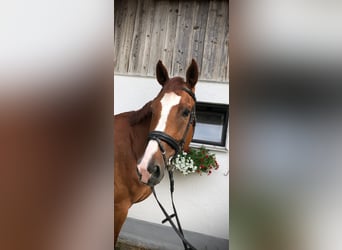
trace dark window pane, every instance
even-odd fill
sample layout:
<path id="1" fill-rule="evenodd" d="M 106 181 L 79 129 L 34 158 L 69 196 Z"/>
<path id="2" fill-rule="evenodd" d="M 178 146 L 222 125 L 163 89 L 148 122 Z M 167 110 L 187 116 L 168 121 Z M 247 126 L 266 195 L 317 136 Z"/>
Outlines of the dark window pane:
<path id="1" fill-rule="evenodd" d="M 206 103 L 198 102 L 196 106 L 196 114 L 197 120 L 195 132 L 194 136 L 192 141 L 198 143 L 221 146 L 225 146 L 229 111 L 228 110 L 229 105 L 221 104 Z"/>
<path id="2" fill-rule="evenodd" d="M 210 141 L 214 142 L 219 143 L 222 141 L 222 135 L 223 129 L 224 117 L 222 114 L 218 114 L 212 113 L 212 114 L 204 112 L 202 113 L 200 112 L 197 116 L 197 123 L 195 131 L 194 138 L 196 140 L 201 140 Z"/>

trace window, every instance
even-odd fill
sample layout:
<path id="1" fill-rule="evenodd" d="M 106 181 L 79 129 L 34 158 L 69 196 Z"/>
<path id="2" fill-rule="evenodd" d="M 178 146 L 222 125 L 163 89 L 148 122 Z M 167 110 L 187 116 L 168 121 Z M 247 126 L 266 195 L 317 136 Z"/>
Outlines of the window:
<path id="1" fill-rule="evenodd" d="M 223 104 L 216 104 L 210 103 L 198 102 L 196 105 L 196 117 L 197 119 L 195 131 L 192 141 L 194 143 L 210 145 L 222 147 L 226 147 L 227 129 L 228 125 L 229 109 L 229 105 Z"/>

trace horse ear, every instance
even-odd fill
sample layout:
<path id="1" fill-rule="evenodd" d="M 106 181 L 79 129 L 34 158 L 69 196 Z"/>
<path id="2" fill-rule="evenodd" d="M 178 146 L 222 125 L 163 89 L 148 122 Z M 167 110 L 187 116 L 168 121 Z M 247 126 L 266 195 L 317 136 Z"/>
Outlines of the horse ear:
<path id="1" fill-rule="evenodd" d="M 195 86 L 198 80 L 198 75 L 199 73 L 198 66 L 195 60 L 193 58 L 192 61 L 190 65 L 187 70 L 186 75 L 186 79 L 187 83 L 189 83 L 192 89 Z"/>
<path id="2" fill-rule="evenodd" d="M 158 82 L 163 86 L 164 86 L 164 85 L 169 79 L 168 71 L 167 70 L 161 61 L 159 60 L 156 67 L 156 74 Z"/>

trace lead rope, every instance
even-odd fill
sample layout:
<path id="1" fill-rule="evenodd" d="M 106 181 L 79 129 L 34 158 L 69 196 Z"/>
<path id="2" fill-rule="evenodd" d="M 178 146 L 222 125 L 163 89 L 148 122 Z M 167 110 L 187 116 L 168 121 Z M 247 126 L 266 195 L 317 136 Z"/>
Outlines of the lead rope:
<path id="1" fill-rule="evenodd" d="M 166 217 L 162 222 L 163 225 L 167 220 L 180 238 L 182 240 L 183 244 L 185 250 L 196 250 L 196 249 L 190 242 L 185 239 L 184 235 L 178 216 L 174 202 L 173 196 L 174 186 L 173 172 L 172 170 L 168 170 L 169 175 L 170 187 L 171 199 L 174 213 L 171 215 L 168 214 L 165 209 L 160 202 L 156 194 L 154 187 L 151 187 L 154 196 L 159 206 Z M 178 227 L 178 229 L 172 219 L 175 216 Z"/>

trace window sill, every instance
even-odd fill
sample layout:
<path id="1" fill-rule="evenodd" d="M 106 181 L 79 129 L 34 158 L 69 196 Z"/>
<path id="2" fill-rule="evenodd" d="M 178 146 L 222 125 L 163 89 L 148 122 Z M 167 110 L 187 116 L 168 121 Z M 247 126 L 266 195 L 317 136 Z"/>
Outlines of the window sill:
<path id="1" fill-rule="evenodd" d="M 190 147 L 195 148 L 200 148 L 201 146 L 205 146 L 208 150 L 221 152 L 228 153 L 229 151 L 226 147 L 220 146 L 216 146 L 207 144 L 203 144 L 192 142 L 190 143 Z"/>

